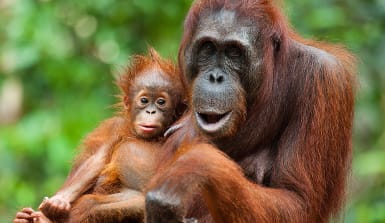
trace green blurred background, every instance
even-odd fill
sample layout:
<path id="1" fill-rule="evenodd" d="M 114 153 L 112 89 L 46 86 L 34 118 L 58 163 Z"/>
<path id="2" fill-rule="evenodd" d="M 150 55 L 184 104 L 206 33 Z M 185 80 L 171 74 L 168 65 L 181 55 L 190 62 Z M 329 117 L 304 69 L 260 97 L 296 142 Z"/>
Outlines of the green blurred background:
<path id="1" fill-rule="evenodd" d="M 65 1 L 45 0 L 0 0 L 0 222 L 10 222 L 19 208 L 26 206 L 37 207 L 44 196 L 53 194 L 64 181 L 81 138 L 97 126 L 100 121 L 112 115 L 115 111 L 109 106 L 116 102 L 117 88 L 113 85 L 114 77 L 124 66 L 132 54 L 146 52 L 147 45 L 152 45 L 165 57 L 176 58 L 184 17 L 192 0 L 132 0 L 128 1 L 108 0 L 69 0 Z M 354 159 L 348 203 L 344 216 L 344 222 L 385 222 L 385 0 L 311 0 L 291 0 L 285 3 L 284 7 L 294 27 L 304 36 L 344 44 L 359 57 L 358 76 L 360 83 L 357 96 L 354 135 Z"/>

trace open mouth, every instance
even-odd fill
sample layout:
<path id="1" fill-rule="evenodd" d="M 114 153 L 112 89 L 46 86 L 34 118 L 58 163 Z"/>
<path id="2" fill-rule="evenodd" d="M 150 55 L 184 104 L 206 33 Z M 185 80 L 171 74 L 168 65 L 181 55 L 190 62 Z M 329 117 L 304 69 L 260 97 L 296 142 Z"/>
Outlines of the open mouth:
<path id="1" fill-rule="evenodd" d="M 200 128 L 205 131 L 209 133 L 213 133 L 218 131 L 223 128 L 230 118 L 232 113 L 231 111 L 220 114 L 209 112 L 210 113 L 198 112 L 195 113 L 196 119 Z"/>

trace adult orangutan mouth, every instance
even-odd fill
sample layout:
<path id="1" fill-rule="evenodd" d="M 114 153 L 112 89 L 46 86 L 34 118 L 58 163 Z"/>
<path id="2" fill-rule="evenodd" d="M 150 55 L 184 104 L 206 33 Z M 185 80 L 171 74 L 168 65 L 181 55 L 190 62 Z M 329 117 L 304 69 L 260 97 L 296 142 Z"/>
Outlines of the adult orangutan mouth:
<path id="1" fill-rule="evenodd" d="M 232 114 L 232 110 L 228 112 L 223 113 L 207 112 L 195 112 L 196 119 L 199 127 L 204 131 L 208 133 L 214 133 L 222 129 L 229 121 Z"/>

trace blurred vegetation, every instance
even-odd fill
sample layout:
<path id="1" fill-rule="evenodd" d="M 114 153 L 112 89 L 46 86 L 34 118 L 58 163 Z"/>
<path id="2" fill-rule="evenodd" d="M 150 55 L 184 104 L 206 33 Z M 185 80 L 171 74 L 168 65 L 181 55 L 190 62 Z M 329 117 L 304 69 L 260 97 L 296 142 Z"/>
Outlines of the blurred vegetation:
<path id="1" fill-rule="evenodd" d="M 19 208 L 27 206 L 37 207 L 44 196 L 53 194 L 63 182 L 68 172 L 78 144 L 83 136 L 97 126 L 100 121 L 114 113 L 110 105 L 116 102 L 114 96 L 118 91 L 113 83 L 115 74 L 125 65 L 132 54 L 145 52 L 148 44 L 154 46 L 163 56 L 175 58 L 181 36 L 183 19 L 192 0 L 133 0 L 129 1 L 107 0 L 60 1 L 48 0 L 1 0 L 0 6 L 0 222 L 10 222 Z M 350 184 L 351 191 L 345 216 L 345 222 L 385 222 L 385 35 L 385 0 L 350 1 L 334 0 L 288 0 L 284 5 L 289 18 L 295 28 L 304 36 L 343 44 L 357 55 L 360 85 L 357 92 L 354 138 L 354 148 L 353 171 Z"/>

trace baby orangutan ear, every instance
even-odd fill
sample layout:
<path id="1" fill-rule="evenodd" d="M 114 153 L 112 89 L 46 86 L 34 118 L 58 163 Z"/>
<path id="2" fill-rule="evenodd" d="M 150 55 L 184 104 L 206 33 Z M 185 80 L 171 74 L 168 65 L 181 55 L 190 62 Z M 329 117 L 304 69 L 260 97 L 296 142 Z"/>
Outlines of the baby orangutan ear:
<path id="1" fill-rule="evenodd" d="M 129 110 L 129 98 L 126 94 L 124 97 L 123 95 L 123 102 L 124 108 L 125 110 Z"/>

